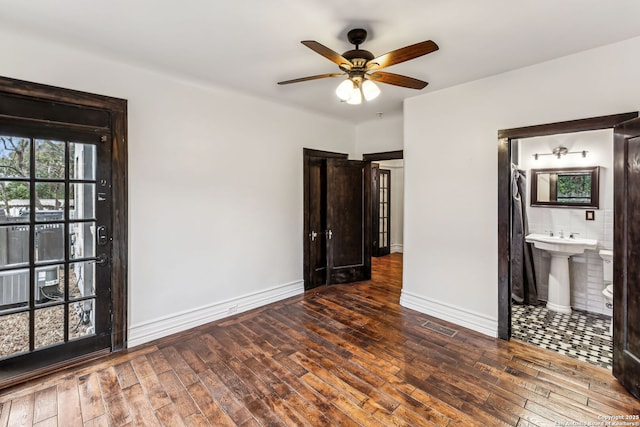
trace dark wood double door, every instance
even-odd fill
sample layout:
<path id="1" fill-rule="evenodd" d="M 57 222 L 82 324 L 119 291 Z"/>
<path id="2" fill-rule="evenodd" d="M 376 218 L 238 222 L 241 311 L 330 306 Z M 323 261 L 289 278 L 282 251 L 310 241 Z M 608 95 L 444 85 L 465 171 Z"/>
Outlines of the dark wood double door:
<path id="1" fill-rule="evenodd" d="M 371 168 L 369 162 L 348 160 L 346 154 L 331 153 L 305 149 L 304 155 L 305 199 L 304 227 L 305 231 L 304 250 L 304 278 L 306 290 L 322 285 L 355 282 L 371 278 Z"/>

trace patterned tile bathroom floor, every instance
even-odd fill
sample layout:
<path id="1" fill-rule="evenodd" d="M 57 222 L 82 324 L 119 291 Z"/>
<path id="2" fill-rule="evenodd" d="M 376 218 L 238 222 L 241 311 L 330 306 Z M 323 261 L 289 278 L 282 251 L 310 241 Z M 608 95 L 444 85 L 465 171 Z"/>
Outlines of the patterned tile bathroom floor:
<path id="1" fill-rule="evenodd" d="M 547 310 L 544 306 L 512 305 L 512 337 L 565 355 L 586 362 L 610 369 L 612 368 L 612 340 L 609 332 L 610 318 L 602 315 L 575 311 L 571 314 L 563 314 Z"/>

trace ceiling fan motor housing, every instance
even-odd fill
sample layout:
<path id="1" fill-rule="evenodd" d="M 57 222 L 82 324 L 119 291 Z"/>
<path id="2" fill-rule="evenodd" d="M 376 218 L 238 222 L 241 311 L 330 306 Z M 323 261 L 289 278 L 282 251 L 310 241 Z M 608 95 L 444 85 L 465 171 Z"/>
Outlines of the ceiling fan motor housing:
<path id="1" fill-rule="evenodd" d="M 359 49 L 359 46 L 367 39 L 367 31 L 363 29 L 353 29 L 348 32 L 347 37 L 350 43 L 355 45 L 356 48 L 343 53 L 342 57 L 349 60 L 353 65 L 352 69 L 364 69 L 366 63 L 375 57 L 370 51 Z M 348 71 L 345 68 L 341 67 L 344 71 Z"/>
<path id="2" fill-rule="evenodd" d="M 356 48 L 360 45 L 366 40 L 367 36 L 367 31 L 364 29 L 358 28 L 360 29 L 353 29 L 348 32 L 347 37 L 350 43 L 356 45 Z"/>

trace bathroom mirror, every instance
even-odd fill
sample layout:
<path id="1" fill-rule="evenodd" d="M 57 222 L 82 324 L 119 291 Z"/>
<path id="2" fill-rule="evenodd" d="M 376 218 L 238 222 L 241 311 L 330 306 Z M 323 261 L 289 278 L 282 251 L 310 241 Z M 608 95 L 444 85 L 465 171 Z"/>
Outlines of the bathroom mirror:
<path id="1" fill-rule="evenodd" d="M 587 208 L 599 208 L 599 166 L 592 167 L 578 167 L 535 169 L 531 169 L 531 206 Z"/>

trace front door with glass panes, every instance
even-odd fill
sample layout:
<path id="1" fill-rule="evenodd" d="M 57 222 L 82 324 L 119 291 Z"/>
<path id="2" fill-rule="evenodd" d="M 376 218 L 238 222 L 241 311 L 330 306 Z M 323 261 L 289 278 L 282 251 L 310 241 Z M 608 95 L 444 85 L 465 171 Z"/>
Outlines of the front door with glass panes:
<path id="1" fill-rule="evenodd" d="M 110 138 L 92 133 L 85 135 L 76 128 L 58 129 L 54 132 L 17 125 L 0 127 L 0 373 L 0 378 L 20 372 L 26 368 L 37 369 L 110 347 L 110 272 L 109 262 L 111 247 L 109 232 L 111 222 L 110 205 Z"/>

